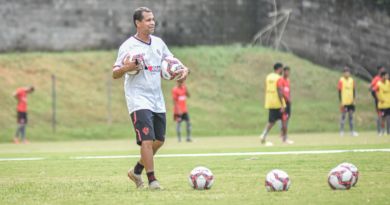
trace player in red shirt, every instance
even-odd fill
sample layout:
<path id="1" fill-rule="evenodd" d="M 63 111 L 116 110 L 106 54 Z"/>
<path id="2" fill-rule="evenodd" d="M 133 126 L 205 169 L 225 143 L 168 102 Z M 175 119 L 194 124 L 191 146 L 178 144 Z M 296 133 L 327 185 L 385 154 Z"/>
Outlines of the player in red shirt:
<path id="1" fill-rule="evenodd" d="M 191 142 L 192 141 L 191 136 L 191 125 L 187 107 L 186 103 L 187 97 L 191 97 L 184 83 L 184 80 L 180 80 L 178 81 L 177 82 L 177 86 L 175 86 L 172 90 L 172 94 L 174 106 L 174 120 L 177 122 L 176 129 L 178 140 L 180 143 L 181 141 L 181 122 L 184 121 L 186 122 L 186 126 L 187 136 L 186 140 L 187 142 Z"/>
<path id="2" fill-rule="evenodd" d="M 27 139 L 26 138 L 26 127 L 28 119 L 27 116 L 27 94 L 29 94 L 33 92 L 34 91 L 34 87 L 32 86 L 28 86 L 30 87 L 26 87 L 18 88 L 13 95 L 17 100 L 18 101 L 17 108 L 17 120 L 18 126 L 15 135 L 14 139 L 14 143 L 19 144 L 20 140 L 24 143 L 28 143 Z"/>
<path id="3" fill-rule="evenodd" d="M 377 74 L 372 80 L 370 84 L 370 91 L 374 99 L 375 107 L 378 118 L 377 119 L 377 131 L 379 135 L 381 131 L 381 122 L 380 124 L 381 118 L 381 113 L 378 109 L 378 100 L 376 94 L 375 88 L 377 84 L 381 79 L 380 74 L 381 73 L 386 71 L 385 67 L 381 65 L 380 64 L 377 68 Z"/>
<path id="4" fill-rule="evenodd" d="M 283 69 L 283 74 L 281 79 L 280 77 L 280 85 L 282 89 L 282 91 L 283 97 L 286 103 L 286 106 L 284 114 L 282 117 L 285 118 L 285 136 L 281 136 L 283 137 L 283 142 L 288 143 L 286 144 L 291 144 L 294 142 L 293 141 L 288 139 L 287 135 L 288 125 L 289 120 L 291 116 L 291 97 L 290 82 L 289 78 L 290 74 L 290 67 L 286 66 Z"/>

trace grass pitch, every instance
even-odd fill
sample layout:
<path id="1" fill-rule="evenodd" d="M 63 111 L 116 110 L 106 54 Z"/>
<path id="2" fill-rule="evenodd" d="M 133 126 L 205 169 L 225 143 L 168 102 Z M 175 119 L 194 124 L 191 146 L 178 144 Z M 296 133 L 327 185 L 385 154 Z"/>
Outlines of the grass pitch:
<path id="1" fill-rule="evenodd" d="M 139 190 L 127 179 L 126 171 L 136 163 L 137 158 L 101 159 L 73 159 L 82 156 L 112 156 L 133 155 L 139 153 L 133 139 L 128 140 L 33 143 L 26 145 L 0 144 L 0 159 L 28 157 L 41 157 L 45 159 L 34 161 L 0 161 L 0 204 L 243 204 L 389 204 L 390 182 L 389 152 L 374 152 L 323 154 L 247 156 L 190 157 L 156 158 L 156 175 L 165 189 L 161 191 Z M 159 154 L 171 154 L 243 152 L 266 152 L 316 150 L 390 148 L 390 136 L 378 137 L 372 133 L 363 133 L 358 137 L 340 137 L 335 134 L 314 134 L 290 135 L 297 142 L 293 145 L 282 145 L 277 136 L 270 136 L 270 140 L 276 143 L 274 147 L 263 147 L 256 136 L 218 137 L 208 137 L 196 138 L 193 143 L 177 143 L 174 138 L 169 138 Z M 327 173 L 334 167 L 344 161 L 351 162 L 359 168 L 360 176 L 357 186 L 347 191 L 332 191 L 327 184 Z M 200 165 L 206 166 L 214 172 L 215 182 L 211 190 L 203 191 L 191 190 L 186 179 L 191 169 Z M 293 182 L 288 192 L 280 193 L 269 193 L 265 190 L 264 181 L 266 173 L 275 167 L 286 171 Z"/>

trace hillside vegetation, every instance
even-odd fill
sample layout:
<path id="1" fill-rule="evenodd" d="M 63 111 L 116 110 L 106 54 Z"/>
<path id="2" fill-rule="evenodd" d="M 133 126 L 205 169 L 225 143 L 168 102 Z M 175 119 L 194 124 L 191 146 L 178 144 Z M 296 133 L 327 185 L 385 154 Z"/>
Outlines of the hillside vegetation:
<path id="1" fill-rule="evenodd" d="M 193 70 L 187 84 L 191 97 L 188 101 L 194 136 L 241 135 L 256 135 L 260 134 L 268 118 L 268 113 L 264 108 L 264 80 L 266 75 L 272 71 L 272 65 L 277 61 L 287 64 L 292 68 L 291 82 L 292 86 L 293 106 L 292 120 L 290 124 L 290 132 L 337 132 L 339 119 L 338 97 L 336 86 L 341 73 L 312 64 L 289 53 L 277 52 L 266 48 L 233 46 L 220 46 L 214 47 L 203 46 L 193 47 L 172 48 L 172 52 Z M 116 51 L 88 51 L 84 52 L 38 53 L 13 53 L 0 55 L 0 142 L 10 141 L 15 131 L 16 123 L 15 117 L 16 102 L 11 93 L 18 87 L 29 84 L 36 86 L 36 92 L 29 96 L 29 117 L 28 136 L 32 140 L 102 139 L 123 138 L 134 140 L 134 132 L 128 115 L 123 92 L 123 79 L 111 80 L 111 67 L 116 57 Z M 356 122 L 357 130 L 373 130 L 375 117 L 372 100 L 368 90 L 368 83 L 356 78 L 358 92 Z M 175 82 L 164 81 L 163 86 L 167 107 L 168 137 L 175 137 L 170 90 Z M 51 89 L 51 77 L 53 73 L 57 78 L 57 128 L 55 133 L 52 132 L 51 121 L 52 112 Z M 112 99 L 111 103 L 112 123 L 108 123 L 108 92 L 111 81 Z"/>

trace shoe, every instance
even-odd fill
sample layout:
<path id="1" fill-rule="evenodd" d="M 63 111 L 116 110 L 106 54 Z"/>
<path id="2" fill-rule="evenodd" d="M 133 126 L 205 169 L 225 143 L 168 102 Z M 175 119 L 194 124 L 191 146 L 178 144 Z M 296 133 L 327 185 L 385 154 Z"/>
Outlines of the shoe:
<path id="1" fill-rule="evenodd" d="M 351 136 L 355 137 L 359 136 L 357 132 L 356 131 L 352 131 L 351 134 Z"/>
<path id="2" fill-rule="evenodd" d="M 29 141 L 25 139 L 24 141 L 23 139 L 23 144 L 30 144 L 30 142 Z"/>
<path id="3" fill-rule="evenodd" d="M 130 169 L 128 172 L 128 176 L 130 180 L 131 180 L 136 184 L 136 188 L 138 189 L 142 189 L 144 187 L 143 183 L 144 185 L 141 175 L 139 175 L 135 174 L 133 169 Z"/>
<path id="4" fill-rule="evenodd" d="M 343 137 L 344 136 L 344 132 L 342 131 L 340 131 L 340 136 Z"/>
<path id="5" fill-rule="evenodd" d="M 192 139 L 186 139 L 186 142 L 192 142 Z"/>
<path id="6" fill-rule="evenodd" d="M 288 144 L 294 144 L 294 141 L 288 139 L 284 141 L 283 142 L 283 143 Z"/>
<path id="7" fill-rule="evenodd" d="M 384 135 L 384 132 L 382 131 L 377 135 L 380 137 Z"/>
<path id="8" fill-rule="evenodd" d="M 157 180 L 155 180 L 150 183 L 149 184 L 149 189 L 152 190 L 162 190 L 163 188 L 163 186 L 162 188 Z"/>
<path id="9" fill-rule="evenodd" d="M 14 145 L 15 144 L 19 144 L 20 143 L 18 138 L 15 137 L 13 140 Z"/>

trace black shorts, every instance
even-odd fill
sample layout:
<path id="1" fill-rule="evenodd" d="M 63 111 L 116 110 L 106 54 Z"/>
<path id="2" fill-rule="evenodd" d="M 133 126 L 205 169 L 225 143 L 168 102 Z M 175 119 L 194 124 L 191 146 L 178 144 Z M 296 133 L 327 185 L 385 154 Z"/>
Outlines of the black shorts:
<path id="1" fill-rule="evenodd" d="M 26 112 L 19 112 L 18 110 L 17 115 L 17 123 L 22 124 L 27 124 L 28 121 L 27 114 Z"/>
<path id="2" fill-rule="evenodd" d="M 355 106 L 353 105 L 344 105 L 343 108 L 343 112 L 351 112 L 349 111 L 355 112 Z"/>
<path id="3" fill-rule="evenodd" d="M 190 121 L 189 115 L 188 113 L 185 113 L 181 114 L 174 114 L 174 120 L 178 122 L 186 121 Z"/>
<path id="4" fill-rule="evenodd" d="M 390 108 L 386 108 L 388 109 L 380 109 L 379 111 L 381 116 L 383 117 L 390 116 Z"/>
<path id="5" fill-rule="evenodd" d="M 372 97 L 373 95 L 376 110 L 378 110 L 378 106 L 377 108 L 378 104 L 378 100 L 376 96 L 376 92 L 375 91 L 371 91 Z"/>
<path id="6" fill-rule="evenodd" d="M 155 140 L 161 141 L 163 142 L 165 141 L 166 125 L 166 117 L 165 113 L 156 113 L 149 110 L 144 109 L 142 110 L 138 110 L 131 113 L 131 117 L 134 127 L 136 135 L 137 145 L 141 145 L 142 141 Z"/>
<path id="7" fill-rule="evenodd" d="M 291 103 L 286 103 L 285 113 L 287 116 L 287 118 L 290 118 L 291 116 Z"/>
<path id="8" fill-rule="evenodd" d="M 269 123 L 273 123 L 277 121 L 277 120 L 281 120 L 283 115 L 283 114 L 280 109 L 269 109 L 269 117 L 268 121 Z"/>

